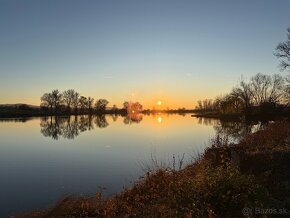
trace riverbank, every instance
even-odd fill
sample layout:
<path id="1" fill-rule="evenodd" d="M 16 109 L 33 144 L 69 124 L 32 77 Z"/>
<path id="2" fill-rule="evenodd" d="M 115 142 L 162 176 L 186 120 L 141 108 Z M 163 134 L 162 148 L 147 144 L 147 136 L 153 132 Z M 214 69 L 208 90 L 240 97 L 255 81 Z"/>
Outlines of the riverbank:
<path id="1" fill-rule="evenodd" d="M 104 199 L 100 193 L 89 197 L 67 197 L 59 201 L 53 207 L 43 211 L 34 212 L 18 217 L 242 217 L 254 215 L 256 208 L 265 209 L 263 213 L 267 215 L 266 209 L 275 209 L 278 215 L 287 216 L 286 212 L 290 209 L 290 172 L 288 168 L 290 161 L 290 122 L 284 122 L 269 123 L 268 127 L 251 135 L 244 139 L 238 144 L 230 144 L 226 138 L 217 137 L 213 139 L 211 147 L 206 150 L 204 154 L 183 169 L 178 171 L 168 168 L 164 168 L 154 172 L 149 172 L 132 187 L 108 199 Z"/>
<path id="2" fill-rule="evenodd" d="M 196 112 L 190 116 L 193 116 L 191 117 L 204 118 L 208 118 L 219 119 L 225 121 L 232 121 L 251 120 L 253 121 L 258 120 L 281 120 L 285 118 L 289 118 L 290 116 L 290 110 L 286 110 L 282 112 L 272 113 L 267 113 L 253 112 L 248 114 L 242 113 L 232 113 L 226 114 L 215 112 L 202 112 L 204 113 Z"/>

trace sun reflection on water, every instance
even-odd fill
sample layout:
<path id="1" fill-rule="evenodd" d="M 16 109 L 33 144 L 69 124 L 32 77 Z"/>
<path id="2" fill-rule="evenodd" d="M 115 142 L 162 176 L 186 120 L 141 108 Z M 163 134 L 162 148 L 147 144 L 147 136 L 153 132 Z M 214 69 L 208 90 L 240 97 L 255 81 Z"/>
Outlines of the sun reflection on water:
<path id="1" fill-rule="evenodd" d="M 158 117 L 157 120 L 158 123 L 162 123 L 162 117 Z"/>

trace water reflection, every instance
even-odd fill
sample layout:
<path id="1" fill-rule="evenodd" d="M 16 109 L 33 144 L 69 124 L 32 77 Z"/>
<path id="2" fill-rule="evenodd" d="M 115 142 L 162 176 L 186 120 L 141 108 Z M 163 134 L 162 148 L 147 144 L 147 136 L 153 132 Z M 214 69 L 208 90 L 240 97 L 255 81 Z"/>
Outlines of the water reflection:
<path id="1" fill-rule="evenodd" d="M 49 117 L 51 118 L 44 117 L 46 118 L 42 118 L 40 123 L 41 129 L 41 133 L 46 137 L 50 137 L 56 140 L 57 140 L 61 137 L 69 139 L 74 139 L 77 135 L 78 137 L 79 133 L 87 130 L 86 125 L 88 125 L 87 121 L 83 119 L 78 119 L 78 117 L 70 118 L 72 117 Z"/>
<path id="2" fill-rule="evenodd" d="M 218 134 L 222 137 L 227 137 L 233 142 L 238 142 L 247 136 L 252 133 L 260 130 L 264 128 L 268 123 L 269 122 L 252 121 L 244 122 L 236 120 L 237 121 L 223 121 L 218 119 L 204 118 L 199 118 L 198 123 L 202 125 L 208 125 L 213 126 L 216 132 L 216 134 Z"/>
<path id="3" fill-rule="evenodd" d="M 94 127 L 101 128 L 105 128 L 109 126 L 107 119 L 110 116 L 115 123 L 119 116 L 117 115 L 101 115 L 99 116 L 85 116 L 63 117 L 43 117 L 40 124 L 41 128 L 41 133 L 46 137 L 50 137 L 55 140 L 62 138 L 73 139 L 83 132 L 92 130 Z M 257 122 L 259 121 L 253 122 L 229 121 L 222 121 L 218 119 L 204 118 L 199 118 L 198 121 L 199 125 L 213 126 L 217 134 L 228 137 L 231 141 L 235 142 L 239 141 L 251 133 L 259 130 L 264 128 L 268 123 Z M 140 123 L 143 118 L 142 114 L 138 113 L 132 113 L 123 117 L 123 124 L 130 125 L 136 123 Z M 163 116 L 157 116 L 156 120 L 159 125 L 163 122 Z"/>
<path id="4" fill-rule="evenodd" d="M 83 132 L 92 130 L 94 127 L 101 128 L 105 128 L 109 126 L 109 124 L 107 120 L 107 116 L 110 116 L 115 123 L 118 119 L 118 115 L 101 115 L 99 116 L 82 116 L 60 117 L 42 117 L 40 123 L 41 131 L 42 135 L 46 137 L 50 137 L 55 140 L 62 138 L 73 139 Z M 122 119 L 124 124 L 140 123 L 142 120 L 142 114 L 130 114 Z"/>
<path id="5" fill-rule="evenodd" d="M 159 123 L 162 123 L 162 117 L 159 116 L 157 119 L 158 124 Z"/>
<path id="6" fill-rule="evenodd" d="M 211 126 L 216 125 L 221 121 L 218 119 L 208 118 L 204 118 L 200 117 L 198 119 L 198 123 L 202 125 Z"/>
<path id="7" fill-rule="evenodd" d="M 100 115 L 99 117 L 98 115 L 95 119 L 95 123 L 98 128 L 106 128 L 109 124 L 106 119 L 105 115 Z"/>
<path id="8" fill-rule="evenodd" d="M 81 193 L 91 195 L 98 191 L 97 186 L 106 187 L 108 191 L 104 194 L 108 196 L 120 191 L 132 181 L 136 181 L 144 173 L 136 161 L 142 161 L 146 163 L 152 163 L 150 157 L 154 154 L 158 160 L 164 163 L 171 163 L 173 153 L 179 160 L 185 152 L 185 159 L 203 152 L 210 137 L 217 133 L 229 136 L 233 139 L 238 140 L 253 131 L 257 131 L 265 125 L 259 122 L 221 121 L 217 119 L 207 119 L 192 117 L 188 114 L 184 117 L 174 114 L 157 113 L 145 115 L 133 113 L 126 117 L 118 115 L 94 116 L 49 117 L 22 119 L 0 119 L 0 172 L 1 178 L 0 182 L 1 192 L 0 203 L 0 217 L 8 217 L 12 213 L 38 208 L 45 208 L 65 194 Z M 83 134 L 84 137 L 77 137 L 86 131 L 98 131 L 98 134 Z M 42 135 L 49 138 L 43 143 L 44 137 L 39 137 L 40 128 Z M 127 128 L 123 128 L 125 124 L 132 124 Z M 19 122 L 30 120 L 24 124 Z M 15 198 L 20 203 L 15 204 Z M 76 137 L 79 139 L 71 143 Z M 18 122 L 14 124 L 5 122 Z M 107 128 L 111 124 L 113 128 Z M 47 146 L 38 146 L 42 144 Z"/>
<path id="9" fill-rule="evenodd" d="M 130 113 L 124 118 L 123 123 L 125 124 L 140 123 L 142 121 L 143 117 L 143 115 L 139 113 L 133 113 L 135 112 L 131 113 Z"/>
<path id="10" fill-rule="evenodd" d="M 34 118 L 28 117 L 26 118 L 0 118 L 0 122 L 19 122 L 24 123 L 33 119 Z"/>

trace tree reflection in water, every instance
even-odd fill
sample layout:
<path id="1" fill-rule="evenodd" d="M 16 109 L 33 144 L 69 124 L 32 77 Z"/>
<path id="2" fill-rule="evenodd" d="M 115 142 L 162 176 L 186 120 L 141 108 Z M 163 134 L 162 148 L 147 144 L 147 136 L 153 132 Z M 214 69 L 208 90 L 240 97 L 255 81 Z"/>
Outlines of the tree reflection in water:
<path id="1" fill-rule="evenodd" d="M 126 124 L 139 123 L 141 122 L 143 118 L 142 114 L 138 113 L 128 113 L 128 115 L 124 118 L 123 123 Z"/>
<path id="2" fill-rule="evenodd" d="M 227 137 L 230 141 L 234 142 L 238 142 L 240 141 L 247 136 L 252 133 L 258 131 L 262 129 L 266 126 L 268 122 L 252 121 L 244 122 L 246 121 L 238 121 L 240 120 L 234 121 L 223 121 L 218 119 L 206 118 L 199 118 L 198 123 L 200 124 L 207 125 L 211 125 L 215 128 L 216 134 L 221 136 L 222 137 Z"/>
<path id="3" fill-rule="evenodd" d="M 113 114 L 111 115 L 113 122 L 116 122 L 118 118 L 118 115 L 117 114 Z"/>
<path id="4" fill-rule="evenodd" d="M 97 127 L 102 128 L 106 128 L 109 124 L 106 119 L 105 115 L 99 115 L 101 116 L 97 116 L 95 120 L 95 125 L 96 123 Z"/>
<path id="5" fill-rule="evenodd" d="M 118 119 L 118 115 L 108 115 L 92 116 L 85 115 L 81 116 L 61 117 L 47 117 L 41 118 L 41 133 L 46 137 L 50 137 L 55 140 L 62 138 L 73 139 L 78 136 L 83 132 L 92 130 L 95 126 L 98 128 L 105 128 L 110 125 L 107 120 L 108 116 L 112 118 L 113 122 L 114 122 Z M 213 126 L 217 134 L 223 137 L 227 137 L 230 141 L 234 142 L 238 142 L 251 133 L 259 130 L 264 128 L 268 124 L 257 121 L 256 122 L 226 121 L 222 121 L 218 119 L 206 118 L 199 118 L 198 123 L 202 125 Z M 123 121 L 124 124 L 128 125 L 135 123 L 139 123 L 143 120 L 143 115 L 139 113 L 131 113 L 126 116 L 124 116 Z"/>
<path id="6" fill-rule="evenodd" d="M 41 131 L 42 135 L 46 137 L 50 137 L 55 140 L 62 138 L 73 139 L 79 135 L 80 133 L 94 129 L 94 123 L 97 128 L 105 128 L 109 125 L 106 115 L 102 115 L 94 116 L 82 115 L 84 116 L 57 117 L 42 117 L 40 123 Z M 137 123 L 141 122 L 142 118 L 142 114 L 136 114 L 131 114 L 125 117 L 123 122 L 126 124 Z M 111 116 L 114 122 L 118 119 L 118 115 L 107 115 Z"/>
<path id="7" fill-rule="evenodd" d="M 72 117 L 45 117 L 41 119 L 41 124 L 40 122 L 41 129 L 41 133 L 46 137 L 50 137 L 56 140 L 57 140 L 61 137 L 68 139 L 73 139 L 77 136 L 82 132 L 86 131 L 91 130 L 94 128 L 92 116 L 76 116 Z"/>
<path id="8" fill-rule="evenodd" d="M 202 125 L 210 126 L 217 125 L 217 123 L 221 120 L 217 119 L 209 118 L 205 118 L 199 117 L 198 119 L 198 123 Z"/>
<path id="9" fill-rule="evenodd" d="M 63 134 L 62 131 L 61 126 L 60 128 L 60 123 L 58 118 L 54 118 L 50 117 L 51 118 L 44 117 L 46 118 L 42 118 L 40 123 L 41 129 L 42 130 L 40 130 L 44 137 L 50 137 L 56 140 L 58 140 L 61 135 Z"/>

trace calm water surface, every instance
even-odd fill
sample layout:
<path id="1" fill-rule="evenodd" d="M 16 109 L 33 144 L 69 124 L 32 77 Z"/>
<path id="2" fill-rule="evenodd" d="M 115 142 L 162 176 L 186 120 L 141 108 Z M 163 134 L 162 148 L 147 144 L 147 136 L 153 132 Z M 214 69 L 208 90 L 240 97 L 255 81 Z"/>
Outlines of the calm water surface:
<path id="1" fill-rule="evenodd" d="M 152 155 L 160 161 L 170 164 L 174 154 L 177 160 L 185 152 L 185 161 L 190 161 L 192 156 L 200 152 L 208 145 L 209 139 L 217 133 L 228 134 L 233 138 L 240 137 L 254 130 L 255 125 L 244 125 L 240 123 L 224 123 L 214 120 L 195 118 L 188 115 L 183 116 L 162 114 L 146 116 L 138 115 L 131 117 L 104 116 L 100 117 L 87 117 L 33 118 L 26 120 L 5 119 L 0 121 L 0 173 L 1 177 L 0 184 L 0 218 L 26 211 L 42 209 L 52 205 L 61 197 L 68 194 L 85 195 L 90 195 L 102 190 L 105 196 L 109 196 L 129 186 L 144 173 L 139 163 L 150 164 Z"/>

